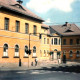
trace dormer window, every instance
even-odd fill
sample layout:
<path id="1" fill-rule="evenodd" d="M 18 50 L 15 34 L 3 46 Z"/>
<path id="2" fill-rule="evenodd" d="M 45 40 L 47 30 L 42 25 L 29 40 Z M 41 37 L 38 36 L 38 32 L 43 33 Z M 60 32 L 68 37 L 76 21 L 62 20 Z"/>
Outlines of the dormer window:
<path id="1" fill-rule="evenodd" d="M 23 6 L 19 4 L 15 4 L 11 6 L 13 6 L 19 8 L 23 10 L 26 10 L 22 7 Z"/>
<path id="2" fill-rule="evenodd" d="M 69 29 L 67 30 L 63 33 L 68 32 L 75 32 Z"/>

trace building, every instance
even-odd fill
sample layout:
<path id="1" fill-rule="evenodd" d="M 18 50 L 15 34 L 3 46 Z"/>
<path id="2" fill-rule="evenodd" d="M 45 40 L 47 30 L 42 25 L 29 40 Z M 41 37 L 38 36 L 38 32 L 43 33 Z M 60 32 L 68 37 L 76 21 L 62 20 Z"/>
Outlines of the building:
<path id="1" fill-rule="evenodd" d="M 41 54 L 40 59 L 43 60 L 49 60 L 50 56 L 49 54 L 50 50 L 50 38 L 48 34 L 50 33 L 48 33 L 49 31 L 49 26 L 45 24 L 42 24 L 41 27 L 41 32 L 42 36 L 41 37 L 40 50 L 40 56 Z"/>
<path id="2" fill-rule="evenodd" d="M 80 60 L 80 29 L 74 24 L 70 24 L 67 22 L 63 25 L 58 25 L 50 26 L 50 31 L 51 33 L 49 34 L 54 34 L 55 36 L 55 34 L 59 37 L 57 38 L 52 39 L 52 44 L 55 46 L 53 48 L 51 47 L 54 51 L 54 48 L 56 48 L 56 51 L 62 51 L 60 52 L 61 54 L 61 60 L 63 57 L 63 55 L 66 55 L 67 60 Z M 55 45 L 57 45 L 57 49 L 56 46 Z M 55 37 L 54 35 L 53 37 Z M 55 57 L 55 54 L 54 55 Z"/>
<path id="3" fill-rule="evenodd" d="M 32 62 L 34 62 L 36 57 L 41 56 L 39 55 L 40 53 L 40 47 L 39 49 L 40 43 L 39 34 L 36 33 L 40 33 L 41 29 L 41 25 L 43 21 L 43 19 L 39 17 L 27 9 L 28 8 L 23 7 L 21 3 L 17 2 L 15 1 L 17 0 L 0 0 L 0 64 L 1 66 L 5 66 L 5 64 L 7 64 L 6 66 L 27 66 L 27 67 L 31 65 Z M 32 54 L 30 55 L 26 54 L 28 49 L 30 48 Z"/>
<path id="4" fill-rule="evenodd" d="M 38 58 L 39 60 L 40 61 L 52 59 L 50 60 L 56 60 L 60 58 L 62 59 L 64 54 L 65 55 L 68 60 L 80 60 L 80 29 L 74 24 L 65 23 L 64 25 L 57 25 L 49 26 L 41 23 L 44 21 L 44 20 L 33 13 L 23 6 L 22 6 L 21 2 L 23 1 L 19 0 L 18 1 L 17 3 L 16 0 L 0 0 L 0 66 L 12 66 L 10 67 L 17 66 L 24 66 L 28 67 L 32 65 L 35 65 L 35 58 Z M 30 55 L 26 53 L 30 53 L 31 51 L 31 54 Z"/>

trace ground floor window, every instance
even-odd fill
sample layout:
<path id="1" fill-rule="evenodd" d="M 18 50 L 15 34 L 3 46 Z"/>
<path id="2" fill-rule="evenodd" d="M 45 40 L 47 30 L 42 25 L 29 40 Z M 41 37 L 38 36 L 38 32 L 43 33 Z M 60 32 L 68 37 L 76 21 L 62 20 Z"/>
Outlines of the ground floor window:
<path id="1" fill-rule="evenodd" d="M 47 57 L 49 55 L 49 51 L 47 49 Z"/>
<path id="2" fill-rule="evenodd" d="M 44 49 L 44 56 L 46 56 L 46 51 Z"/>
<path id="3" fill-rule="evenodd" d="M 80 57 L 80 52 L 78 50 L 76 56 L 76 57 Z"/>
<path id="4" fill-rule="evenodd" d="M 36 47 L 34 45 L 33 50 L 33 56 L 36 56 Z"/>
<path id="5" fill-rule="evenodd" d="M 70 57 L 74 56 L 73 55 L 73 52 L 71 50 L 70 52 Z"/>
<path id="6" fill-rule="evenodd" d="M 27 54 L 28 48 L 28 46 L 25 46 L 25 52 L 24 56 L 27 57 L 28 57 L 28 52 Z"/>
<path id="7" fill-rule="evenodd" d="M 19 57 L 19 46 L 17 45 L 15 45 L 15 56 L 18 57 Z"/>
<path id="8" fill-rule="evenodd" d="M 3 51 L 3 56 L 8 56 L 8 45 L 6 44 L 4 44 Z"/>
<path id="9" fill-rule="evenodd" d="M 42 51 L 40 49 L 40 57 L 42 57 Z"/>

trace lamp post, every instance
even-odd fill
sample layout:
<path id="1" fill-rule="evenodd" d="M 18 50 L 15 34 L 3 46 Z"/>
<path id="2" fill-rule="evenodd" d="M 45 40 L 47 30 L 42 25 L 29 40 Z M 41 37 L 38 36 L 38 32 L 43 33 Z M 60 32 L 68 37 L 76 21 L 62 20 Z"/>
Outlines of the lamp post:
<path id="1" fill-rule="evenodd" d="M 28 69 L 29 67 L 29 55 L 31 54 L 30 45 L 30 35 L 35 33 L 29 33 L 29 49 L 27 50 L 27 54 L 29 54 L 28 57 Z M 34 34 L 39 34 L 39 39 L 41 39 L 41 34 L 40 33 L 36 33 Z"/>

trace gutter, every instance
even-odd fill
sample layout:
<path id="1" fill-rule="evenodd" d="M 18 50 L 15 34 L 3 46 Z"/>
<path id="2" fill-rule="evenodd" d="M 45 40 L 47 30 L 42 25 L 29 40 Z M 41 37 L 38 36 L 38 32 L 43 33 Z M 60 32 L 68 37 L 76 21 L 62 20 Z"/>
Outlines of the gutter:
<path id="1" fill-rule="evenodd" d="M 44 22 L 44 20 L 36 18 L 31 16 L 18 11 L 14 9 L 9 8 L 4 6 L 0 6 L 0 8 L 6 9 L 12 11 L 20 14 L 33 19 L 37 20 L 41 22 Z"/>

